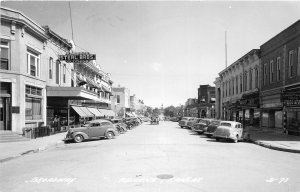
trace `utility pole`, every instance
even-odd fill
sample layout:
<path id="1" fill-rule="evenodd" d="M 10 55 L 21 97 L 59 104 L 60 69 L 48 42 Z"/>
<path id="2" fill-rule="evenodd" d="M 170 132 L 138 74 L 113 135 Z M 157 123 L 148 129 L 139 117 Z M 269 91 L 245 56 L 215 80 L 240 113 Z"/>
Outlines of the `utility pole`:
<path id="1" fill-rule="evenodd" d="M 225 31 L 225 68 L 227 68 L 227 31 Z"/>

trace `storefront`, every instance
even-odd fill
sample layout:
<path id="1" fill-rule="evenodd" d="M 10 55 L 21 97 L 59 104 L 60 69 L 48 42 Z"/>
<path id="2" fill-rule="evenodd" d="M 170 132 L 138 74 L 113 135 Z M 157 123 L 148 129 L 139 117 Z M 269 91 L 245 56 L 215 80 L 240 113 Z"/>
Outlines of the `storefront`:
<path id="1" fill-rule="evenodd" d="M 247 125 L 251 126 L 255 126 L 259 127 L 260 123 L 260 118 L 259 99 L 259 92 L 257 91 L 254 92 L 245 94 L 243 94 L 241 100 L 239 101 L 240 103 L 241 108 L 243 109 L 243 124 L 247 126 Z"/>
<path id="2" fill-rule="evenodd" d="M 295 135 L 299 135 L 300 137 L 300 90 L 286 90 L 282 92 L 283 108 L 283 119 L 284 119 L 283 123 L 283 127 L 286 133 L 288 134 Z"/>
<path id="3" fill-rule="evenodd" d="M 11 83 L 4 82 L 0 82 L 0 89 L 1 87 L 0 94 L 0 130 L 11 130 L 11 92 Z"/>

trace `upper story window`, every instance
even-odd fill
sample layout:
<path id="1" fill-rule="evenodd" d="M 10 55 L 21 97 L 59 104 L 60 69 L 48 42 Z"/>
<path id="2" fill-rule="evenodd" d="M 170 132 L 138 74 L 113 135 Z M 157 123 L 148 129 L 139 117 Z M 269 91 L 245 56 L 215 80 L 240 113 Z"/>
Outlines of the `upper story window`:
<path id="1" fill-rule="evenodd" d="M 40 76 L 40 54 L 38 54 L 38 53 L 31 50 L 27 49 L 27 73 L 33 76 L 38 77 Z"/>
<path id="2" fill-rule="evenodd" d="M 257 67 L 255 70 L 255 88 L 259 88 L 259 72 Z"/>
<path id="3" fill-rule="evenodd" d="M 226 98 L 228 95 L 228 82 L 226 80 Z"/>
<path id="4" fill-rule="evenodd" d="M 274 74 L 273 63 L 273 59 L 272 61 L 271 59 L 269 68 L 270 70 L 270 82 L 271 84 L 274 80 Z"/>
<path id="5" fill-rule="evenodd" d="M 66 64 L 64 64 L 63 67 L 63 83 L 66 83 Z"/>
<path id="6" fill-rule="evenodd" d="M 232 95 L 231 94 L 231 80 L 229 80 L 228 83 L 228 96 Z"/>
<path id="7" fill-rule="evenodd" d="M 247 91 L 248 86 L 247 88 L 248 81 L 247 76 L 247 71 L 244 75 L 244 91 Z"/>
<path id="8" fill-rule="evenodd" d="M 263 85 L 266 85 L 267 75 L 267 64 L 265 63 L 263 67 Z"/>
<path id="9" fill-rule="evenodd" d="M 223 99 L 225 96 L 225 83 L 223 81 Z"/>
<path id="10" fill-rule="evenodd" d="M 9 52 L 10 54 L 9 42 L 1 39 L 1 46 L 0 44 L 1 52 L 1 62 L 0 69 L 5 70 L 9 70 L 9 66 L 10 56 Z"/>
<path id="11" fill-rule="evenodd" d="M 236 94 L 238 94 L 238 76 L 236 76 Z"/>
<path id="12" fill-rule="evenodd" d="M 249 90 L 252 90 L 252 86 L 253 82 L 251 81 L 253 81 L 252 74 L 252 68 L 249 72 Z"/>
<path id="13" fill-rule="evenodd" d="M 276 62 L 276 68 L 277 76 L 276 74 L 277 80 L 278 81 L 282 80 L 281 79 L 281 66 L 279 65 L 281 65 L 280 61 L 280 57 L 277 57 Z"/>
<path id="14" fill-rule="evenodd" d="M 49 62 L 49 79 L 52 79 L 53 77 L 53 59 L 54 58 L 50 57 Z"/>
<path id="15" fill-rule="evenodd" d="M 293 58 L 294 52 L 292 49 L 290 52 L 289 50 L 288 65 L 288 70 L 289 68 L 288 72 L 288 76 L 291 77 L 293 76 L 293 69 L 294 71 L 293 62 Z"/>
<path id="16" fill-rule="evenodd" d="M 117 102 L 119 105 L 120 101 L 120 95 L 117 95 Z"/>
<path id="17" fill-rule="evenodd" d="M 234 91 L 235 91 L 234 86 L 235 86 L 234 83 L 234 76 L 232 79 L 232 94 L 234 95 L 235 94 Z"/>
<path id="18" fill-rule="evenodd" d="M 240 79 L 240 93 L 242 93 L 243 89 L 242 90 L 243 86 L 242 87 L 243 78 L 241 74 Z"/>

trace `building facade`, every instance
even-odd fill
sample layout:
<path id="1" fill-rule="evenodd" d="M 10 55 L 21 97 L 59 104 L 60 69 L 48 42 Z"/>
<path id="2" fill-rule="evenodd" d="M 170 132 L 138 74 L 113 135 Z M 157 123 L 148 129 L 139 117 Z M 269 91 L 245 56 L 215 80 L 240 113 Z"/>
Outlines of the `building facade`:
<path id="1" fill-rule="evenodd" d="M 112 90 L 113 95 L 112 106 L 113 111 L 114 109 L 115 115 L 116 116 L 121 117 L 125 117 L 126 115 L 126 111 L 130 110 L 130 91 L 128 88 L 124 87 L 113 87 Z"/>
<path id="2" fill-rule="evenodd" d="M 254 125 L 259 126 L 260 113 L 259 108 L 259 55 L 260 53 L 258 49 L 253 49 L 235 62 L 219 73 L 219 77 L 216 79 L 215 83 L 216 87 L 215 90 L 217 94 L 216 99 L 216 108 L 218 113 L 217 117 L 224 120 L 230 120 L 242 122 L 247 125 Z"/>
<path id="3" fill-rule="evenodd" d="M 1 85 L 0 100 L 0 129 L 21 133 L 25 128 L 39 127 L 45 125 L 53 126 L 53 120 L 55 115 L 60 117 L 59 125 L 66 126 L 77 123 L 80 123 L 80 119 L 85 118 L 92 119 L 110 113 L 110 99 L 112 82 L 109 75 L 100 70 L 94 61 L 80 63 L 68 62 L 60 59 L 61 55 L 69 54 L 73 48 L 71 43 L 54 32 L 47 26 L 43 27 L 37 24 L 21 12 L 6 8 L 1 7 L 1 56 L 0 81 Z M 97 108 L 106 108 L 102 114 Z"/>
<path id="4" fill-rule="evenodd" d="M 270 128 L 282 132 L 299 135 L 300 133 L 300 19 L 292 25 L 275 36 L 260 47 L 261 53 L 260 77 L 261 87 L 260 107 L 262 111 L 262 122 L 261 126 L 264 128 Z"/>
<path id="5" fill-rule="evenodd" d="M 210 85 L 200 85 L 200 87 L 198 89 L 198 117 L 201 118 L 215 118 L 215 87 L 211 87 Z"/>

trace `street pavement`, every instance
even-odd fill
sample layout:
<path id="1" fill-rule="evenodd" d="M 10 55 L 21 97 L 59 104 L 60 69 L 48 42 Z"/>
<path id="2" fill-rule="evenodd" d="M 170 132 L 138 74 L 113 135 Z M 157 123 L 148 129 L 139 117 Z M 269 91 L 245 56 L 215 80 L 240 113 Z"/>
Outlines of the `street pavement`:
<path id="1" fill-rule="evenodd" d="M 6 192 L 23 191 L 124 191 L 170 191 L 174 192 L 191 191 L 252 191 L 279 191 L 300 192 L 300 154 L 272 150 L 250 143 L 242 142 L 236 143 L 223 141 L 219 142 L 201 135 L 196 134 L 190 130 L 181 128 L 174 122 L 162 122 L 158 125 L 151 125 L 147 122 L 112 140 L 104 139 L 80 143 L 63 144 L 32 154 L 1 163 L 0 172 L 1 177 L 0 184 L 0 191 Z"/>

